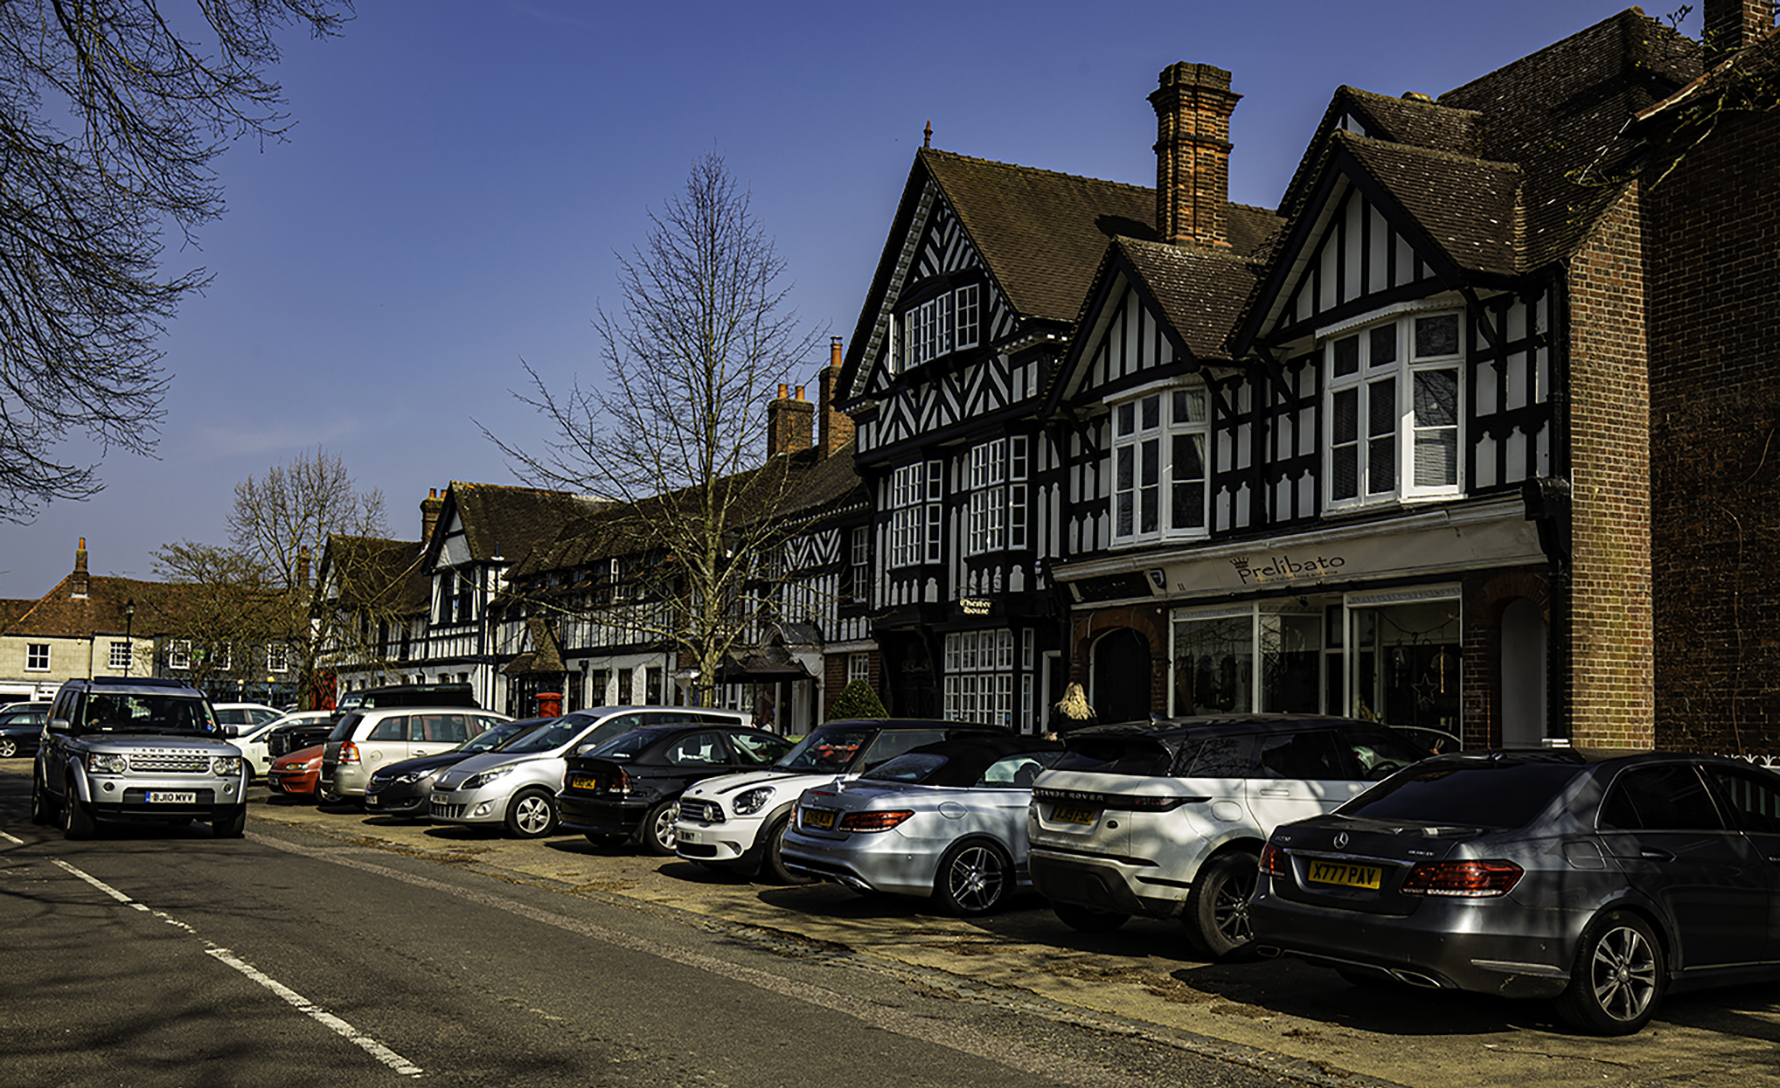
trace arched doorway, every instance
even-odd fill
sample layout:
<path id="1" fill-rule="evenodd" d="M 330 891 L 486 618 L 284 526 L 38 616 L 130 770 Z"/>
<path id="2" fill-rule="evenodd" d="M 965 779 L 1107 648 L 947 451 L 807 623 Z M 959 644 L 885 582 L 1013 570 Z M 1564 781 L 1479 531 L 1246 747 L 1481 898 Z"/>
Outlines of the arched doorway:
<path id="1" fill-rule="evenodd" d="M 1151 711 L 1151 650 L 1148 640 L 1134 630 L 1123 628 L 1110 631 L 1093 645 L 1090 700 L 1099 723 L 1147 720 Z"/>
<path id="2" fill-rule="evenodd" d="M 1542 610 L 1537 602 L 1522 596 L 1510 602 L 1502 612 L 1500 666 L 1501 718 L 1501 744 L 1508 747 L 1531 747 L 1539 745 L 1547 733 L 1546 708 L 1547 631 Z"/>

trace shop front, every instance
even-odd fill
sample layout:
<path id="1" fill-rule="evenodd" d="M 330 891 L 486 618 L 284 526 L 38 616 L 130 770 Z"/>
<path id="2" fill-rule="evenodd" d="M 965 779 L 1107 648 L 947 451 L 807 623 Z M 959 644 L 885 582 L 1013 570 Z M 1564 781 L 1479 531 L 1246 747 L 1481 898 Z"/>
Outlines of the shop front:
<path id="1" fill-rule="evenodd" d="M 1077 601 L 1071 617 L 1079 646 L 1105 629 L 1108 614 L 1158 613 L 1165 619 L 1169 679 L 1153 711 L 1176 716 L 1242 712 L 1339 714 L 1465 736 L 1466 744 L 1538 741 L 1545 736 L 1546 561 L 1536 529 L 1519 502 L 1504 499 L 1239 545 L 1211 545 L 1123 559 L 1142 570 L 1146 600 L 1084 601 L 1084 588 L 1112 584 L 1112 557 L 1058 567 L 1056 574 Z"/>

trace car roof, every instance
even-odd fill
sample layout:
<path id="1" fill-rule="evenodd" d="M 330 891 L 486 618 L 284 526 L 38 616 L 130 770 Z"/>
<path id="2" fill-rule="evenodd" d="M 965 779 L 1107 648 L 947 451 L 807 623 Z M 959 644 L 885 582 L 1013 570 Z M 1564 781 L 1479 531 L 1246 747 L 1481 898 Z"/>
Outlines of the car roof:
<path id="1" fill-rule="evenodd" d="M 1373 730 L 1390 728 L 1382 723 L 1336 716 L 1269 713 L 1192 716 L 1098 725 L 1071 730 L 1068 737 L 1147 737 L 1151 738 L 1197 736 L 1233 733 L 1271 733 L 1296 731 L 1311 727 L 1355 728 Z"/>
<path id="2" fill-rule="evenodd" d="M 881 719 L 842 719 L 825 722 L 811 732 L 833 729 L 866 727 L 887 730 L 944 728 L 950 730 L 974 730 L 985 734 L 1008 733 L 1007 727 L 978 723 L 930 719 L 900 718 L 885 718 Z"/>

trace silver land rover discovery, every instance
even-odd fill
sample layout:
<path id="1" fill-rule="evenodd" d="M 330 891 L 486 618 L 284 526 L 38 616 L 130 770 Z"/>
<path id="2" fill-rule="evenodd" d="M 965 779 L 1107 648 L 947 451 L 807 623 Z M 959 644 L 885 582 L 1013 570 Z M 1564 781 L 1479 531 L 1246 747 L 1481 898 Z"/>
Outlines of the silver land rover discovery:
<path id="1" fill-rule="evenodd" d="M 99 677 L 66 681 L 54 699 L 34 766 L 31 813 L 34 824 L 49 825 L 59 821 L 68 840 L 92 837 L 99 824 L 110 822 L 210 822 L 217 837 L 241 837 L 245 826 L 248 771 L 240 750 L 227 742 L 204 693 L 172 679 Z"/>

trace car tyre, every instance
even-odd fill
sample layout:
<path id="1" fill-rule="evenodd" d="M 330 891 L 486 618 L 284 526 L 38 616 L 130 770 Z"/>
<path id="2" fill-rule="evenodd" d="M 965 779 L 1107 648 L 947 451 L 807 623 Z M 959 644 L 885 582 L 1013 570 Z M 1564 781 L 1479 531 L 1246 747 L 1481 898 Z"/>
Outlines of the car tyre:
<path id="1" fill-rule="evenodd" d="M 992 913 L 1005 905 L 1012 892 L 1013 864 L 1006 851 L 995 843 L 977 840 L 958 843 L 951 847 L 940 861 L 932 899 L 945 911 L 958 917 L 975 917 Z"/>
<path id="2" fill-rule="evenodd" d="M 246 805 L 236 807 L 231 815 L 222 819 L 212 821 L 213 836 L 217 838 L 240 838 L 244 836 L 247 813 Z"/>
<path id="3" fill-rule="evenodd" d="M 66 787 L 62 810 L 62 827 L 65 840 L 75 841 L 91 839 L 95 832 L 95 823 L 87 806 L 80 801 L 73 782 L 69 782 Z"/>
<path id="4" fill-rule="evenodd" d="M 1109 932 L 1120 927 L 1129 919 L 1130 915 L 1114 912 L 1097 910 L 1069 903 L 1052 902 L 1052 909 L 1057 918 L 1070 928 L 1082 933 L 1098 933 Z"/>
<path id="5" fill-rule="evenodd" d="M 1215 857 L 1202 866 L 1192 883 L 1185 906 L 1184 916 L 1189 944 L 1209 961 L 1218 962 L 1244 958 L 1253 954 L 1254 940 L 1248 914 L 1248 901 L 1255 888 L 1259 861 L 1254 854 L 1239 852 Z"/>
<path id="6" fill-rule="evenodd" d="M 44 785 L 40 775 L 33 774 L 30 817 L 33 824 L 39 826 L 54 826 L 58 821 L 59 814 L 55 804 Z"/>
<path id="7" fill-rule="evenodd" d="M 1572 1026 L 1595 1035 L 1629 1035 L 1642 1029 L 1654 1015 L 1665 988 L 1666 968 L 1664 953 L 1650 926 L 1640 917 L 1627 911 L 1611 911 L 1593 920 L 1583 933 L 1571 970 L 1570 983 L 1557 1000 L 1557 1012 Z"/>
<path id="8" fill-rule="evenodd" d="M 814 883 L 816 878 L 791 871 L 786 866 L 782 855 L 783 839 L 789 828 L 789 813 L 770 823 L 763 831 L 764 851 L 762 867 L 765 875 L 779 883 L 789 885 L 801 885 Z"/>
<path id="9" fill-rule="evenodd" d="M 679 811 L 679 802 L 676 798 L 660 802 L 650 808 L 644 817 L 637 834 L 638 841 L 648 853 L 658 856 L 675 856 L 677 837 L 676 827 Z"/>
<path id="10" fill-rule="evenodd" d="M 18 754 L 18 745 L 15 739 L 10 737 L 0 737 L 0 758 L 11 758 Z"/>
<path id="11" fill-rule="evenodd" d="M 553 797 L 548 790 L 541 787 L 529 787 L 518 792 L 510 802 L 504 822 L 507 830 L 513 837 L 524 839 L 539 838 L 551 834 L 559 820 Z"/>
<path id="12" fill-rule="evenodd" d="M 312 794 L 312 798 L 317 805 L 330 805 L 337 804 L 343 799 L 340 794 L 324 789 L 318 782 Z"/>

